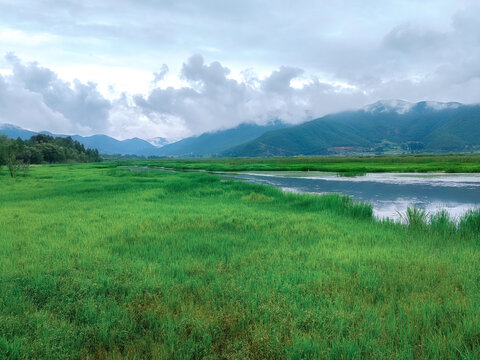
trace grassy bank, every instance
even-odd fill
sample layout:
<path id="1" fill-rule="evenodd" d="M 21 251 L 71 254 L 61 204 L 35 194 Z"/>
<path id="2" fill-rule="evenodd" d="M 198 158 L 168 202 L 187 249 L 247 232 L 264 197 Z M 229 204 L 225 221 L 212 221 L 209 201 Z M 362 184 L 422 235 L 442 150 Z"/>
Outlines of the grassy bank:
<path id="1" fill-rule="evenodd" d="M 371 172 L 433 172 L 466 173 L 480 172 L 480 155 L 410 155 L 408 156 L 349 157 L 296 157 L 262 158 L 228 158 L 206 159 L 165 159 L 142 161 L 143 164 L 151 166 L 162 166 L 177 169 L 201 169 L 213 171 L 320 171 L 337 172 L 351 174 L 359 174 Z"/>
<path id="2" fill-rule="evenodd" d="M 343 197 L 285 194 L 274 188 L 221 179 L 214 175 L 197 173 L 136 172 L 106 163 L 38 167 L 30 169 L 29 176 L 10 179 L 3 170 L 0 177 L 0 359 L 82 359 L 155 358 L 194 359 L 206 358 L 261 359 L 322 358 L 375 359 L 385 358 L 416 359 L 478 358 L 480 354 L 480 216 L 473 213 L 456 227 L 440 217 L 429 226 L 419 222 L 410 227 L 373 221 L 369 205 L 357 205 Z"/>

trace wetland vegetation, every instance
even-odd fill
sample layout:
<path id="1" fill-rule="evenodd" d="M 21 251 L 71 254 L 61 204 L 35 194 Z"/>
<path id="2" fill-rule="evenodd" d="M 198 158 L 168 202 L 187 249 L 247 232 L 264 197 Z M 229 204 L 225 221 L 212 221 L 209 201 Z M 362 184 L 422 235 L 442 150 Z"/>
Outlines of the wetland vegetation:
<path id="1" fill-rule="evenodd" d="M 118 168 L 119 162 L 66 165 L 46 165 L 32 168 L 26 177 L 11 178 L 4 170 L 0 174 L 0 358 L 19 359 L 173 358 L 177 359 L 222 358 L 244 359 L 345 358 L 353 359 L 478 358 L 480 353 L 480 212 L 470 212 L 456 226 L 441 212 L 428 225 L 421 210 L 411 211 L 407 225 L 373 219 L 371 207 L 338 195 L 319 196 L 285 193 L 273 187 L 225 179 L 212 174 L 193 172 L 134 171 Z M 242 165 L 225 160 L 206 161 L 217 169 L 225 163 L 232 169 Z M 297 166 L 294 161 L 279 160 L 290 167 L 331 165 L 307 161 Z M 356 163 L 366 167 L 380 166 L 366 158 Z M 464 161 L 465 169 L 473 169 L 479 163 Z M 275 159 L 255 161 L 272 167 Z M 178 167 L 198 162 L 177 161 Z M 161 165 L 173 167 L 174 160 Z"/>
<path id="2" fill-rule="evenodd" d="M 353 175 L 377 172 L 437 172 L 460 173 L 480 173 L 480 154 L 472 154 L 470 155 L 409 155 L 387 156 L 343 157 L 321 157 L 317 156 L 307 157 L 281 157 L 259 158 L 206 158 L 190 159 L 170 158 L 140 161 L 136 161 L 134 165 L 159 166 L 181 170 L 233 171 L 318 171 L 335 172 L 345 175 Z"/>

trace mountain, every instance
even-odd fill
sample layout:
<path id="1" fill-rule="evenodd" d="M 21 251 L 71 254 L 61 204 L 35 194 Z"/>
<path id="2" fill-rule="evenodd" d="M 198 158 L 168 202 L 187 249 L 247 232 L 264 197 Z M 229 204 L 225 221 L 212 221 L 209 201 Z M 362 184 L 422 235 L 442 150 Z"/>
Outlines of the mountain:
<path id="1" fill-rule="evenodd" d="M 177 142 L 161 146 L 167 140 L 160 138 L 153 138 L 148 141 L 137 138 L 120 141 L 105 135 L 96 135 L 85 137 L 76 135 L 71 137 L 90 148 L 97 148 L 101 154 L 127 154 L 149 156 L 210 157 L 225 156 L 243 156 L 247 157 L 268 156 L 322 155 L 351 153 L 416 151 L 439 152 L 452 152 L 480 150 L 480 105 L 465 105 L 454 102 L 447 103 L 427 101 L 412 103 L 400 100 L 382 100 L 356 111 L 350 111 L 332 114 L 295 126 L 289 126 L 278 121 L 264 126 L 253 124 L 242 124 L 232 129 L 218 131 L 184 139 Z M 37 133 L 9 124 L 0 124 L 0 134 L 5 134 L 12 138 L 28 139 Z M 53 136 L 66 136 L 43 132 Z"/>
<path id="2" fill-rule="evenodd" d="M 15 139 L 19 137 L 23 140 L 26 140 L 31 138 L 29 137 L 36 135 L 37 133 L 32 131 L 23 129 L 17 126 L 10 124 L 0 124 L 0 134 L 3 134 L 10 138 L 14 138 Z"/>
<path id="3" fill-rule="evenodd" d="M 160 137 L 157 137 L 148 139 L 145 140 L 156 147 L 161 147 L 170 143 L 167 139 Z"/>
<path id="4" fill-rule="evenodd" d="M 97 148 L 101 154 L 130 154 L 147 156 L 154 155 L 158 155 L 158 148 L 146 141 L 138 138 L 134 138 L 121 141 L 105 135 L 96 135 L 85 137 L 73 134 L 72 139 L 77 140 L 88 148 Z M 4 134 L 11 138 L 16 138 L 20 137 L 24 140 L 28 139 L 32 136 L 38 134 L 38 132 L 23 129 L 17 126 L 9 124 L 0 124 L 0 134 Z M 40 133 L 50 135 L 56 137 L 65 137 L 69 135 L 55 134 L 45 131 Z"/>
<path id="5" fill-rule="evenodd" d="M 381 152 L 387 148 L 411 147 L 411 149 L 433 152 L 462 151 L 480 149 L 480 105 L 463 105 L 459 103 L 422 102 L 412 103 L 399 100 L 383 100 L 359 110 L 328 115 L 293 127 L 267 132 L 252 141 L 234 147 L 222 153 L 222 156 L 245 156 L 250 157 L 265 156 L 325 155 L 351 151 L 362 152 L 372 151 Z"/>
<path id="6" fill-rule="evenodd" d="M 287 127 L 287 125 L 277 121 L 264 126 L 253 124 L 242 124 L 232 129 L 225 130 L 209 133 L 205 133 L 197 137 L 192 137 L 184 139 L 174 143 L 168 144 L 167 140 L 162 138 L 153 138 L 148 141 L 136 138 L 120 141 L 105 135 L 96 135 L 85 137 L 73 134 L 72 139 L 76 140 L 88 147 L 98 149 L 101 154 L 112 155 L 110 154 L 153 156 L 169 156 L 192 157 L 215 156 L 232 147 L 249 141 L 254 139 L 268 131 L 280 129 Z M 8 124 L 0 125 L 0 134 L 4 133 L 11 138 L 16 138 L 20 136 L 23 139 L 27 139 L 38 133 Z M 56 137 L 66 137 L 66 135 L 53 134 L 49 132 L 41 132 Z"/>
<path id="7" fill-rule="evenodd" d="M 101 154 L 120 154 L 124 155 L 126 154 L 148 156 L 157 155 L 159 149 L 143 139 L 136 138 L 128 139 L 121 141 L 105 135 L 96 135 L 85 137 L 75 135 L 71 137 L 88 147 L 93 148 L 97 148 Z"/>
<path id="8" fill-rule="evenodd" d="M 158 154 L 168 156 L 195 157 L 215 157 L 230 148 L 252 140 L 269 131 L 286 128 L 289 125 L 277 121 L 264 126 L 253 124 L 242 124 L 234 128 L 210 133 L 205 133 L 199 136 L 187 138 L 171 144 L 166 145 L 159 149 Z"/>

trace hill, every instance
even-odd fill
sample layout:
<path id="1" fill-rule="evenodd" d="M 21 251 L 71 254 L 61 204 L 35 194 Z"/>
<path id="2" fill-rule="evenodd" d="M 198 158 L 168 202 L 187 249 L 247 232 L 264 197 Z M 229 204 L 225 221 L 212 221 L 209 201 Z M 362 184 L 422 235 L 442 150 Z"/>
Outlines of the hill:
<path id="1" fill-rule="evenodd" d="M 10 124 L 0 124 L 0 135 L 5 135 L 9 138 L 16 139 L 20 137 L 23 140 L 27 140 L 31 138 L 33 136 L 38 134 L 37 132 L 29 131 L 31 130 L 26 130 L 20 127 Z"/>
<path id="2" fill-rule="evenodd" d="M 96 135 L 85 137 L 74 135 L 72 138 L 89 147 L 97 148 L 101 154 L 119 154 L 123 155 L 128 154 L 147 156 L 158 155 L 158 148 L 147 141 L 137 138 L 128 139 L 121 141 L 105 135 Z"/>
<path id="3" fill-rule="evenodd" d="M 232 147 L 252 140 L 266 132 L 281 129 L 289 126 L 277 121 L 268 125 L 242 124 L 234 128 L 210 133 L 205 133 L 199 136 L 186 138 L 174 143 L 160 146 L 168 142 L 162 138 L 152 138 L 147 141 L 139 138 L 134 138 L 121 141 L 105 135 L 96 135 L 85 137 L 77 135 L 72 136 L 73 139 L 88 147 L 98 149 L 101 154 L 111 155 L 115 154 L 126 155 L 149 156 L 167 156 L 190 157 L 214 157 Z M 21 138 L 25 140 L 38 133 L 9 124 L 0 124 L 0 134 L 4 134 L 11 138 Z M 54 134 L 45 131 L 40 133 L 56 137 L 65 137 L 68 135 Z"/>
<path id="4" fill-rule="evenodd" d="M 397 100 L 381 101 L 357 111 L 351 111 L 328 115 L 293 127 L 268 132 L 251 141 L 232 148 L 222 153 L 223 156 L 245 156 L 249 157 L 268 156 L 323 155 L 350 152 L 375 152 L 380 153 L 401 148 L 413 151 L 445 152 L 452 151 L 468 151 L 480 148 L 480 105 L 464 105 L 457 103 L 420 102 L 415 104 Z"/>
<path id="5" fill-rule="evenodd" d="M 138 138 L 134 138 L 121 141 L 105 135 L 96 135 L 85 137 L 73 134 L 72 139 L 77 141 L 87 147 L 97 149 L 102 154 L 119 154 L 123 155 L 127 154 L 144 155 L 142 156 L 158 155 L 158 147 L 157 147 L 146 141 Z M 10 138 L 15 139 L 19 137 L 23 140 L 28 140 L 33 136 L 39 134 L 43 134 L 55 137 L 60 137 L 64 138 L 68 136 L 63 134 L 54 134 L 48 131 L 38 132 L 27 130 L 11 124 L 0 124 L 0 134 L 3 134 Z"/>
<path id="6" fill-rule="evenodd" d="M 277 121 L 264 126 L 253 124 L 242 124 L 234 128 L 210 133 L 205 133 L 197 137 L 190 137 L 171 144 L 166 145 L 159 149 L 158 154 L 168 156 L 193 157 L 214 157 L 218 156 L 223 152 L 233 147 L 252 140 L 269 131 L 286 128 L 288 125 Z"/>

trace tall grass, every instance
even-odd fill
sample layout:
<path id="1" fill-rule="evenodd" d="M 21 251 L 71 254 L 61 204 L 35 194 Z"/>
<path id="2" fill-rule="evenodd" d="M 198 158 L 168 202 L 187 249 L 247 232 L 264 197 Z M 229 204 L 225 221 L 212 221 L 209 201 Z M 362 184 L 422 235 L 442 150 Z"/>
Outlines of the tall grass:
<path id="1" fill-rule="evenodd" d="M 442 210 L 430 216 L 430 226 L 431 230 L 440 234 L 444 237 L 449 236 L 457 232 L 457 228 L 455 220 L 450 217 L 449 213 L 445 210 Z M 464 218 L 468 216 L 466 214 Z"/>
<path id="2" fill-rule="evenodd" d="M 480 209 L 474 210 L 470 210 L 459 219 L 453 219 L 446 210 L 442 210 L 436 213 L 430 215 L 423 209 L 414 206 L 413 208 L 408 207 L 405 213 L 398 213 L 402 223 L 412 230 L 423 230 L 438 234 L 440 237 L 447 238 L 457 234 L 461 234 L 462 238 L 475 239 L 480 240 Z"/>
<path id="3" fill-rule="evenodd" d="M 424 228 L 427 226 L 427 222 L 429 217 L 428 213 L 424 209 L 418 208 L 415 204 L 414 207 L 408 207 L 405 213 L 397 212 L 402 221 L 411 228 L 418 229 Z"/>
<path id="4" fill-rule="evenodd" d="M 478 210 L 471 210 L 461 218 L 459 225 L 459 229 L 463 234 L 464 236 L 468 236 L 480 240 L 480 209 Z"/>
<path id="5" fill-rule="evenodd" d="M 376 172 L 434 172 L 457 173 L 471 173 L 480 172 L 480 155 L 420 155 L 349 157 L 301 157 L 249 158 L 183 159 L 174 158 L 168 159 L 148 160 L 140 162 L 125 162 L 121 164 L 137 164 L 186 170 L 199 169 L 210 171 L 318 171 L 336 172 L 345 176 L 353 176 Z"/>
<path id="6" fill-rule="evenodd" d="M 401 224 L 374 221 L 369 206 L 354 203 L 347 197 L 286 194 L 275 188 L 222 179 L 214 175 L 193 173 L 135 172 L 106 163 L 35 167 L 27 177 L 10 179 L 5 172 L 0 173 L 0 359 L 7 359 L 218 359 L 290 359 L 294 358 L 371 359 L 474 359 L 480 357 L 480 289 L 479 212 L 470 212 L 453 231 L 445 215 L 439 215 L 420 231 Z"/>

